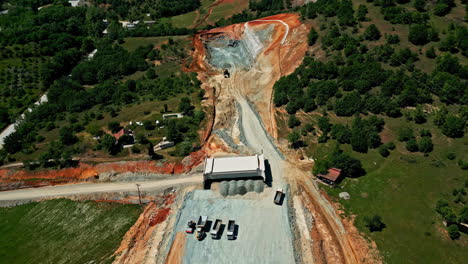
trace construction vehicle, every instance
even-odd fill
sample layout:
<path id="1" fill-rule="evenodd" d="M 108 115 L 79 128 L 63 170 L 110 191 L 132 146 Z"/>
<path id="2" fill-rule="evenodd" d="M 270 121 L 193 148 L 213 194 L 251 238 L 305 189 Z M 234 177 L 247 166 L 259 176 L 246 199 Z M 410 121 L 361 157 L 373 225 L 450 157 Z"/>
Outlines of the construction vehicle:
<path id="1" fill-rule="evenodd" d="M 202 240 L 205 236 L 205 230 L 208 218 L 208 216 L 200 216 L 197 222 L 196 229 L 196 237 L 198 240 Z"/>
<path id="2" fill-rule="evenodd" d="M 220 237 L 219 236 L 221 230 L 222 220 L 220 219 L 216 219 L 216 220 L 213 227 L 212 231 L 210 232 L 212 239 L 216 239 Z"/>
<path id="3" fill-rule="evenodd" d="M 234 240 L 235 238 L 235 221 L 233 220 L 229 220 L 228 223 L 228 227 L 227 234 L 228 240 Z"/>
<path id="4" fill-rule="evenodd" d="M 274 199 L 274 203 L 280 205 L 281 203 L 282 198 L 284 194 L 283 190 L 284 189 L 281 188 L 277 189 Z"/>
<path id="5" fill-rule="evenodd" d="M 194 221 L 190 220 L 187 224 L 186 234 L 187 233 L 192 234 L 194 231 L 196 224 Z"/>
<path id="6" fill-rule="evenodd" d="M 225 69 L 223 75 L 224 73 L 224 78 L 230 78 L 230 74 L 228 70 L 229 69 Z"/>

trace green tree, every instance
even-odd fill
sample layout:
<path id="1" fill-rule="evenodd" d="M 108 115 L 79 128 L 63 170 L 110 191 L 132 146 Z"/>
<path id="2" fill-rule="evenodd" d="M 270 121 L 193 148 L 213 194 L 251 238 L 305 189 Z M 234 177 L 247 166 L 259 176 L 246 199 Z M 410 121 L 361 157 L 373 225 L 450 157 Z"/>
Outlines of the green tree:
<path id="1" fill-rule="evenodd" d="M 413 3 L 414 8 L 420 12 L 424 12 L 425 10 L 426 1 L 424 0 L 414 0 L 414 5 Z"/>
<path id="2" fill-rule="evenodd" d="M 59 133 L 60 141 L 65 145 L 71 145 L 75 144 L 78 140 L 78 139 L 74 134 L 74 132 L 71 127 L 67 126 L 66 126 L 62 128 L 61 128 Z"/>
<path id="3" fill-rule="evenodd" d="M 192 111 L 193 107 L 189 98 L 187 97 L 182 97 L 179 104 L 178 109 L 178 110 L 184 114 L 190 114 Z"/>
<path id="4" fill-rule="evenodd" d="M 316 32 L 314 28 L 311 28 L 311 29 L 308 35 L 308 45 L 311 46 L 315 44 L 319 36 L 317 32 Z"/>
<path id="5" fill-rule="evenodd" d="M 419 142 L 419 151 L 423 152 L 424 153 L 428 153 L 432 152 L 433 148 L 433 144 L 431 138 L 429 137 L 422 137 Z"/>
<path id="6" fill-rule="evenodd" d="M 366 15 L 368 12 L 368 10 L 366 6 L 367 5 L 361 4 L 358 7 L 356 17 L 358 21 L 365 21 L 367 20 Z"/>
<path id="7" fill-rule="evenodd" d="M 291 128 L 293 128 L 300 125 L 301 123 L 299 119 L 294 115 L 289 115 L 288 123 L 288 127 Z"/>
<path id="8" fill-rule="evenodd" d="M 416 109 L 413 114 L 413 118 L 416 124 L 422 124 L 426 122 L 427 121 L 425 113 L 424 113 L 421 105 L 418 105 L 416 108 Z"/>
<path id="9" fill-rule="evenodd" d="M 413 139 L 408 140 L 406 143 L 406 149 L 411 152 L 417 152 L 419 149 L 418 144 L 416 140 L 416 139 L 413 138 Z"/>
<path id="10" fill-rule="evenodd" d="M 402 127 L 398 132 L 398 140 L 403 142 L 406 141 L 411 140 L 409 139 L 414 139 L 414 134 L 412 129 L 408 127 Z"/>
<path id="11" fill-rule="evenodd" d="M 436 54 L 434 47 L 430 47 L 430 48 L 426 50 L 425 54 L 427 58 L 433 59 L 436 58 L 437 55 Z"/>
<path id="12" fill-rule="evenodd" d="M 415 45 L 424 45 L 428 43 L 431 39 L 430 38 L 430 33 L 427 25 L 421 24 L 416 24 L 411 26 L 410 27 L 408 38 L 408 40 Z"/>
<path id="13" fill-rule="evenodd" d="M 181 139 L 181 135 L 177 127 L 176 121 L 173 119 L 169 119 L 168 121 L 167 119 L 166 132 L 166 136 L 169 141 L 179 142 Z"/>
<path id="14" fill-rule="evenodd" d="M 99 126 L 95 124 L 91 124 L 86 127 L 86 132 L 90 133 L 93 137 L 102 136 L 104 134 L 103 130 Z"/>
<path id="15" fill-rule="evenodd" d="M 301 143 L 300 135 L 298 131 L 294 130 L 292 132 L 288 134 L 288 140 L 291 145 L 292 148 L 296 148 L 300 147 Z"/>
<path id="16" fill-rule="evenodd" d="M 334 124 L 331 130 L 331 137 L 336 140 L 337 140 L 337 142 L 341 144 L 345 144 L 350 143 L 351 134 L 351 130 L 347 126 L 340 124 Z"/>
<path id="17" fill-rule="evenodd" d="M 452 115 L 448 115 L 443 125 L 442 126 L 442 130 L 443 134 L 447 136 L 452 138 L 456 138 L 463 137 L 466 123 L 462 118 Z"/>
<path id="18" fill-rule="evenodd" d="M 109 154 L 114 155 L 115 155 L 121 151 L 122 147 L 121 145 L 117 143 L 115 138 L 112 136 L 108 134 L 104 134 L 104 135 L 101 139 L 100 144 L 103 148 L 107 150 Z"/>
<path id="19" fill-rule="evenodd" d="M 387 146 L 385 145 L 381 145 L 378 149 L 379 154 L 383 157 L 387 157 L 391 154 L 390 153 Z"/>
<path id="20" fill-rule="evenodd" d="M 324 116 L 320 116 L 318 120 L 318 127 L 322 132 L 325 136 L 326 135 L 330 132 L 332 126 L 330 122 L 328 117 Z"/>
<path id="21" fill-rule="evenodd" d="M 364 37 L 366 40 L 375 41 L 380 39 L 381 38 L 381 34 L 379 30 L 375 24 L 372 24 L 368 26 L 364 32 Z"/>
<path id="22" fill-rule="evenodd" d="M 447 229 L 450 237 L 453 241 L 454 240 L 459 239 L 460 235 L 459 229 L 457 224 L 451 224 L 453 225 L 449 225 Z"/>
<path id="23" fill-rule="evenodd" d="M 110 123 L 109 121 L 107 128 L 108 126 L 108 128 L 112 133 L 116 133 L 122 129 L 122 127 L 121 127 L 119 122 L 115 121 L 111 121 Z"/>

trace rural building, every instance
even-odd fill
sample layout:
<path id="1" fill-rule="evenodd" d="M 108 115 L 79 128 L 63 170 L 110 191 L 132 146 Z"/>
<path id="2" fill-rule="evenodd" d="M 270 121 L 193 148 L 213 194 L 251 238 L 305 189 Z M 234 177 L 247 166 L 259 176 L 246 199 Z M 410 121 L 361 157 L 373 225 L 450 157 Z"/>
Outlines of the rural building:
<path id="1" fill-rule="evenodd" d="M 113 135 L 116 139 L 117 140 L 124 135 L 126 135 L 133 136 L 132 131 L 128 129 L 124 128 L 121 129 L 121 130 L 114 134 Z"/>
<path id="2" fill-rule="evenodd" d="M 164 140 L 158 143 L 158 144 L 154 146 L 153 150 L 156 151 L 163 149 L 165 149 L 171 147 L 175 145 L 175 142 L 166 140 L 165 136 L 163 139 Z"/>
<path id="3" fill-rule="evenodd" d="M 233 157 L 205 158 L 204 171 L 203 175 L 205 184 L 213 181 L 217 181 L 233 179 L 247 179 L 260 178 L 265 181 L 265 160 L 263 155 L 257 155 L 253 156 L 239 156 Z"/>
<path id="4" fill-rule="evenodd" d="M 317 175 L 317 179 L 318 178 L 324 182 L 332 185 L 341 180 L 341 169 L 333 168 L 328 169 L 328 174 L 321 174 Z"/>
<path id="5" fill-rule="evenodd" d="M 77 7 L 82 6 L 86 3 L 85 2 L 84 0 L 69 0 L 68 3 L 73 7 Z"/>

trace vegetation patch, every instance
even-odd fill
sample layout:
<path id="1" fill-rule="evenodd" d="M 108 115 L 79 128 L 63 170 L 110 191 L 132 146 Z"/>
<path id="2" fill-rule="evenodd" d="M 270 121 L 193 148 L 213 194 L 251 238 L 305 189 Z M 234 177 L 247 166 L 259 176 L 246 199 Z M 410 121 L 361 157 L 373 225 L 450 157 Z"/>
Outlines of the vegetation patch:
<path id="1" fill-rule="evenodd" d="M 142 211 L 141 207 L 137 205 L 118 204 L 92 201 L 80 202 L 62 199 L 36 202 L 9 208 L 0 208 L 0 230 L 2 238 L 0 242 L 0 263 L 7 263 L 111 263 L 113 253 L 119 245 L 122 238 L 126 232 L 134 223 Z"/>

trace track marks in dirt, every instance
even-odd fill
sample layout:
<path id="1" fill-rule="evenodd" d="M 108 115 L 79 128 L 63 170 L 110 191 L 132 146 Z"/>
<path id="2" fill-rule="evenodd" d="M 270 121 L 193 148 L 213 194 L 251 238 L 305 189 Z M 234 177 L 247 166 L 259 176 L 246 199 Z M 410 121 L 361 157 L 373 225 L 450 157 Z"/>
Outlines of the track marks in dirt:
<path id="1" fill-rule="evenodd" d="M 180 264 L 182 263 L 185 250 L 186 234 L 183 232 L 177 232 L 173 243 L 170 249 L 165 263 L 168 264 Z"/>

